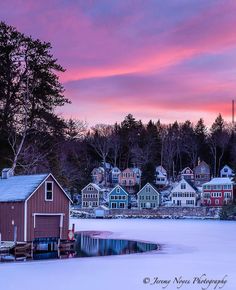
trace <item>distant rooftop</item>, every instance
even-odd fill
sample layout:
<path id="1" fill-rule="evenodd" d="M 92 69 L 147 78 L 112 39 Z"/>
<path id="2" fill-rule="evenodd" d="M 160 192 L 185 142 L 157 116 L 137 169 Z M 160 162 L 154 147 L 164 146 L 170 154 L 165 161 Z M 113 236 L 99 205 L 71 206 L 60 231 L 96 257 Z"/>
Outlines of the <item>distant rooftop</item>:
<path id="1" fill-rule="evenodd" d="M 230 178 L 226 177 L 228 178 L 214 178 L 208 182 L 203 184 L 204 185 L 210 185 L 225 184 L 233 184 L 233 182 Z"/>
<path id="2" fill-rule="evenodd" d="M 0 202 L 22 201 L 23 201 L 28 198 L 31 193 L 41 184 L 48 175 L 49 174 L 38 174 L 36 175 L 25 175 L 9 177 L 8 179 L 0 179 Z"/>

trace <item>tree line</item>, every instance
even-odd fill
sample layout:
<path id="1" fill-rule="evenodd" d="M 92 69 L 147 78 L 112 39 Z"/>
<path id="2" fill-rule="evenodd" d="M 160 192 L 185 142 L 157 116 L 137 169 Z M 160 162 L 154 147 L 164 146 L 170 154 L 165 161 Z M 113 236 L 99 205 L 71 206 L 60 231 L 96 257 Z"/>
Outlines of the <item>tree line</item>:
<path id="1" fill-rule="evenodd" d="M 72 194 L 78 191 L 91 180 L 91 172 L 93 168 L 107 162 L 122 169 L 127 167 L 138 166 L 143 170 L 143 183 L 154 180 L 155 166 L 162 164 L 167 170 L 170 177 L 175 178 L 181 169 L 187 166 L 192 168 L 197 165 L 198 160 L 204 160 L 211 166 L 212 176 L 218 176 L 220 168 L 226 163 L 235 169 L 236 159 L 236 148 L 235 125 L 225 122 L 219 113 L 211 127 L 207 128 L 202 118 L 195 124 L 188 120 L 182 123 L 163 124 L 159 121 L 155 122 L 151 120 L 146 124 L 129 113 L 121 123 L 116 123 L 112 125 L 98 124 L 90 128 L 85 122 L 75 119 L 67 120 L 55 113 L 57 108 L 70 103 L 60 82 L 57 73 L 66 71 L 51 54 L 51 44 L 37 40 L 25 35 L 2 21 L 0 27 L 0 167 L 13 167 L 16 174 L 28 174 L 46 172 L 52 172 Z"/>

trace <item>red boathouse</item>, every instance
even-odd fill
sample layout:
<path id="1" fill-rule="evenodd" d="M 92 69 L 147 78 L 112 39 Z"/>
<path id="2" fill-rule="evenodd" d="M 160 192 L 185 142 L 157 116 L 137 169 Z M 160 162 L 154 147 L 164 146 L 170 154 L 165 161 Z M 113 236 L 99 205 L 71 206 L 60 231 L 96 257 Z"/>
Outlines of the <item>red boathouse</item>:
<path id="1" fill-rule="evenodd" d="M 33 175 L 15 176 L 11 173 L 11 169 L 4 169 L 2 172 L 2 177 L 0 180 L 0 232 L 3 240 L 8 241 L 13 241 L 14 239 L 18 242 L 36 241 L 42 239 L 67 239 L 69 224 L 70 197 L 66 193 L 52 174 L 43 174 Z"/>

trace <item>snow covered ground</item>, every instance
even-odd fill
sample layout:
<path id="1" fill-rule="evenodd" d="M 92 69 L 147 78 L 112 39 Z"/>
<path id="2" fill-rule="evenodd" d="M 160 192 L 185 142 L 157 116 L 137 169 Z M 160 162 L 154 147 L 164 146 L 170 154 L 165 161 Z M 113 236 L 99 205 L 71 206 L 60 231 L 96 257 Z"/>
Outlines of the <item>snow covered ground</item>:
<path id="1" fill-rule="evenodd" d="M 70 290 L 74 289 L 89 290 L 108 290 L 171 289 L 215 289 L 236 290 L 236 222 L 188 220 L 151 220 L 131 219 L 109 220 L 75 219 L 70 222 L 76 223 L 76 230 L 97 230 L 114 232 L 111 237 L 116 238 L 133 239 L 156 242 L 163 245 L 163 250 L 159 252 L 153 252 L 138 254 L 89 258 L 81 258 L 64 260 L 36 261 L 24 263 L 18 263 L 0 264 L 0 290 L 7 290 Z M 198 284 L 196 279 L 193 285 L 194 277 L 199 277 L 205 274 L 208 279 L 218 280 L 223 279 L 225 275 L 226 284 L 210 285 L 206 283 Z M 181 275 L 185 283 L 181 284 Z"/>

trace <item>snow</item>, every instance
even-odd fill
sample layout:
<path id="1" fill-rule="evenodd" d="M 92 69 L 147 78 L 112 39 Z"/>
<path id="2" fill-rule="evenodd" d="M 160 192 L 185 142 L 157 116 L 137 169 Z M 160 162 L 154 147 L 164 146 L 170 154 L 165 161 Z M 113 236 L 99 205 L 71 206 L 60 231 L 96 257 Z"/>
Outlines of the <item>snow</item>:
<path id="1" fill-rule="evenodd" d="M 0 179 L 0 202 L 20 201 L 24 200 L 47 178 L 48 174 L 40 174 L 36 175 L 25 175 L 9 177 L 8 179 Z"/>
<path id="2" fill-rule="evenodd" d="M 97 184 L 93 183 L 89 183 L 89 184 L 85 186 L 82 190 L 82 191 L 88 187 L 89 186 L 90 186 L 94 187 L 97 191 L 101 191 L 102 190 Z"/>
<path id="3" fill-rule="evenodd" d="M 171 280 L 171 282 L 165 289 L 177 289 L 178 285 L 173 283 L 175 277 L 183 276 L 182 278 L 191 280 L 190 285 L 184 285 L 179 289 L 183 290 L 196 289 L 202 290 L 201 284 L 192 284 L 193 277 L 205 274 L 210 279 L 222 279 L 226 275 L 227 284 L 221 289 L 236 290 L 236 223 L 227 221 L 170 220 L 154 220 L 132 219 L 110 220 L 80 219 L 73 219 L 70 223 L 76 223 L 76 230 L 90 230 L 112 232 L 112 238 L 132 239 L 159 243 L 163 246 L 161 252 L 148 252 L 140 254 L 100 257 L 44 261 L 36 261 L 25 263 L 18 263 L 0 264 L 0 290 L 40 290 L 44 289 L 67 290 L 77 289 L 90 290 L 118 290 L 163 289 L 163 284 L 154 285 L 144 284 L 143 279 L 149 276 L 152 282 L 155 276 L 163 280 Z M 209 287 L 202 285 L 209 290 L 214 288 L 213 284 Z"/>
<path id="4" fill-rule="evenodd" d="M 205 186 L 206 185 L 216 185 L 229 184 L 233 184 L 233 182 L 230 178 L 226 177 L 227 178 L 223 178 L 219 177 L 221 178 L 214 178 L 210 181 L 206 183 L 202 184 Z"/>

